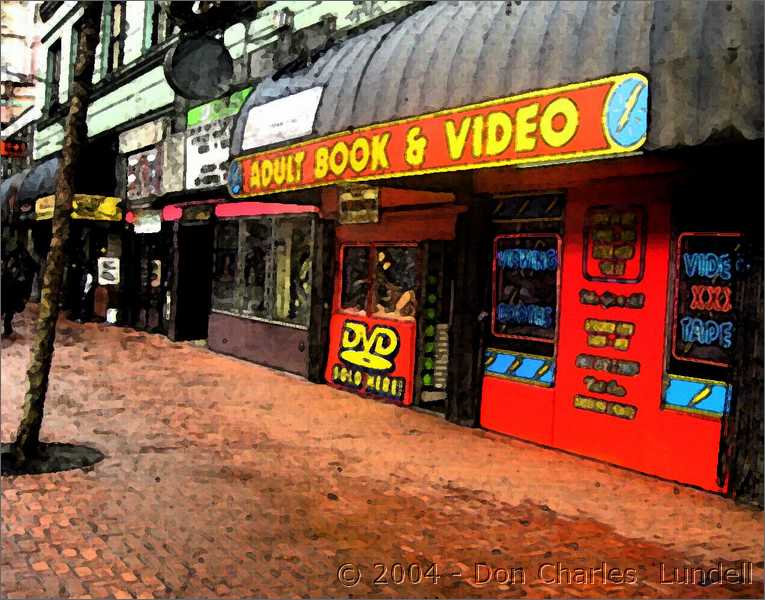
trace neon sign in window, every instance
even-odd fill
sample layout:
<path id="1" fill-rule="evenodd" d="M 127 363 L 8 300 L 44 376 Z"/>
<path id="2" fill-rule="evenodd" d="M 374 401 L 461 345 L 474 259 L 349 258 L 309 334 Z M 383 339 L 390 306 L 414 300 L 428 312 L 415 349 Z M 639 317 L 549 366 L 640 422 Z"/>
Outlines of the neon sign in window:
<path id="1" fill-rule="evenodd" d="M 561 239 L 557 234 L 530 234 L 499 235 L 494 240 L 492 332 L 495 336 L 546 342 L 555 342 L 558 319 Z"/>
<path id="2" fill-rule="evenodd" d="M 672 355 L 679 360 L 725 367 L 731 365 L 737 320 L 734 295 L 736 282 L 748 268 L 748 261 L 743 249 L 742 236 L 736 233 L 706 233 L 686 232 L 678 237 L 676 257 L 676 276 L 673 307 L 673 332 Z"/>

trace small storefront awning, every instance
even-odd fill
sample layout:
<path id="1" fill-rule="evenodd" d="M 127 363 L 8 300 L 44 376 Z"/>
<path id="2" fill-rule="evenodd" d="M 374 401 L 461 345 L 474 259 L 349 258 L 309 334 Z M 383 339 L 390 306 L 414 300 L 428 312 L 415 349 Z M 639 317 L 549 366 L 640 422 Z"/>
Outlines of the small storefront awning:
<path id="1" fill-rule="evenodd" d="M 30 169 L 22 181 L 18 191 L 17 201 L 20 205 L 21 203 L 34 205 L 34 201 L 38 198 L 48 195 L 53 194 L 55 189 L 55 179 L 59 163 L 59 158 L 51 158 Z"/>
<path id="2" fill-rule="evenodd" d="M 11 218 L 15 218 L 14 214 L 17 210 L 18 205 L 17 198 L 19 187 L 30 169 L 26 169 L 9 177 L 0 182 L 0 206 L 3 224 L 7 224 Z"/>
<path id="3" fill-rule="evenodd" d="M 247 118 L 251 108 L 322 85 L 323 89 L 310 135 L 318 136 L 497 98 L 629 72 L 645 73 L 651 85 L 650 124 L 645 150 L 698 145 L 714 139 L 757 139 L 763 137 L 763 3 L 758 1 L 722 2 L 683 0 L 675 2 L 604 2 L 594 0 L 547 2 L 437 2 L 396 23 L 387 23 L 337 44 L 300 73 L 260 82 L 239 113 L 232 140 L 232 157 L 258 149 L 241 149 Z"/>

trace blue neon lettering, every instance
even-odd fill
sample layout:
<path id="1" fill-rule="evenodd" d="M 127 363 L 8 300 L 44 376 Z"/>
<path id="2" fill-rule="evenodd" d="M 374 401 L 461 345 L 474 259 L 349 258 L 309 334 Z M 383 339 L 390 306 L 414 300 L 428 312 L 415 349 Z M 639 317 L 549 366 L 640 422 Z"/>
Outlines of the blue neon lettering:
<path id="1" fill-rule="evenodd" d="M 542 306 L 522 303 L 514 304 L 501 303 L 497 305 L 496 317 L 498 321 L 504 323 L 511 323 L 527 325 L 533 325 L 538 327 L 547 328 L 552 327 L 552 318 L 553 308 L 548 306 Z"/>
<path id="2" fill-rule="evenodd" d="M 536 271 L 556 270 L 558 265 L 557 251 L 555 249 L 539 250 L 521 249 L 511 249 L 501 250 L 497 252 L 497 262 L 502 268 L 509 269 L 528 269 Z"/>
<path id="3" fill-rule="evenodd" d="M 731 280 L 731 262 L 730 255 L 726 253 L 720 255 L 713 253 L 687 253 L 683 255 L 684 268 L 686 276 L 692 277 L 696 275 L 712 279 L 718 276 L 725 280 Z"/>
<path id="4" fill-rule="evenodd" d="M 680 320 L 682 338 L 685 343 L 698 343 L 704 345 L 709 345 L 716 344 L 723 348 L 730 348 L 732 344 L 733 327 L 733 323 L 729 321 L 721 323 L 711 320 L 703 321 L 702 319 L 690 317 L 685 317 Z"/>

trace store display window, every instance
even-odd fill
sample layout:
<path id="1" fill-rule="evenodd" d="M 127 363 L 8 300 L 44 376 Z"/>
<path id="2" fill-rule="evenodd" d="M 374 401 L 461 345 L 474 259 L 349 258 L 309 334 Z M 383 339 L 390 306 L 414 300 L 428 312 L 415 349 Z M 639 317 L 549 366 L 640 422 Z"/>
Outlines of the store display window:
<path id="1" fill-rule="evenodd" d="M 342 247 L 342 275 L 340 301 L 340 309 L 348 313 L 387 319 L 406 320 L 414 320 L 417 309 L 417 285 L 419 273 L 419 251 L 416 245 L 389 245 L 369 244 L 365 245 L 347 245 Z"/>
<path id="2" fill-rule="evenodd" d="M 258 217 L 220 221 L 216 226 L 214 258 L 212 310 L 249 318 L 308 327 L 310 309 L 314 230 L 313 216 L 286 216 L 281 217 Z"/>

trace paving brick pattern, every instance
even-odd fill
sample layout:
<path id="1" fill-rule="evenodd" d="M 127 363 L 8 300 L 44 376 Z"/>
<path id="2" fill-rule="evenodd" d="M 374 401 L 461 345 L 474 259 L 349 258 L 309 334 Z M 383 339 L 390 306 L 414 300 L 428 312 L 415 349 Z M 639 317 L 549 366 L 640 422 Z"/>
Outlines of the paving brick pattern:
<path id="1" fill-rule="evenodd" d="M 631 597 L 761 597 L 763 515 L 724 498 L 486 432 L 457 427 L 433 416 L 361 398 L 163 337 L 95 324 L 78 325 L 61 320 L 44 429 L 44 440 L 92 445 L 107 456 L 91 469 L 2 479 L 2 555 L 0 569 L 2 597 L 139 598 L 192 597 Z M 2 440 L 10 440 L 20 415 L 32 311 L 19 320 L 19 337 L 2 348 Z M 726 564 L 754 563 L 753 585 L 672 585 L 659 583 L 661 564 L 669 575 L 674 567 L 712 567 L 719 559 Z M 636 584 L 606 584 L 597 570 L 577 579 L 575 569 L 596 569 L 606 562 L 606 568 L 636 569 Z M 560 563 L 560 584 L 549 583 Z"/>

